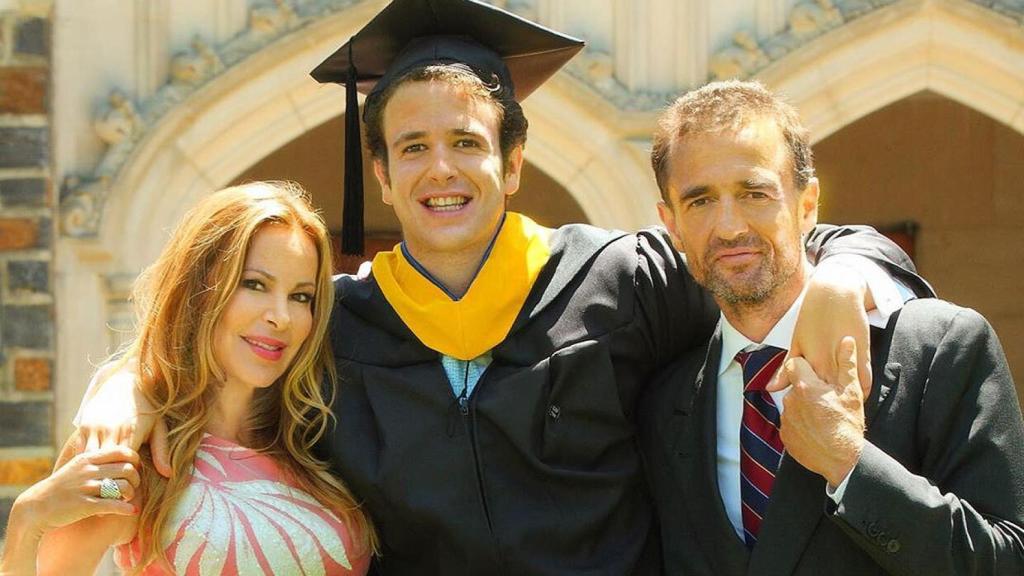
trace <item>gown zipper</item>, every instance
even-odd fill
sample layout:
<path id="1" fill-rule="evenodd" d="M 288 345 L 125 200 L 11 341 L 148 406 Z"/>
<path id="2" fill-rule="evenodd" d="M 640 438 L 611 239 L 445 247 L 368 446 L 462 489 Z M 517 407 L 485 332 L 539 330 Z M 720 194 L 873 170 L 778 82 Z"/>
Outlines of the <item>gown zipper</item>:
<path id="1" fill-rule="evenodd" d="M 464 373 L 463 388 L 458 400 L 461 413 L 463 417 L 470 440 L 481 501 L 488 527 L 493 537 L 494 533 L 492 520 L 490 512 L 480 459 L 479 449 L 477 440 L 475 416 L 472 410 L 473 405 L 468 392 L 469 388 L 469 365 L 467 361 Z M 487 368 L 476 382 L 478 388 L 486 374 Z"/>

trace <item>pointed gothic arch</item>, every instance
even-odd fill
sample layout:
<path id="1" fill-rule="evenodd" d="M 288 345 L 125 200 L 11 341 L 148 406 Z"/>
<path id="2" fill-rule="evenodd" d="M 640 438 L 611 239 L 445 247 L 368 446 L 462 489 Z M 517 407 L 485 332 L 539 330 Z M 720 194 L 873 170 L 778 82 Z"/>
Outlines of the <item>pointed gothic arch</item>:
<path id="1" fill-rule="evenodd" d="M 799 111 L 816 142 L 872 112 L 918 92 L 932 91 L 979 111 L 1024 133 L 1024 30 L 1016 20 L 974 3 L 959 0 L 951 2 L 901 2 L 868 14 L 822 36 L 774 63 L 755 76 L 773 89 L 787 95 Z"/>
<path id="2" fill-rule="evenodd" d="M 111 183 L 98 234 L 99 245 L 126 269 L 138 269 L 155 256 L 165 239 L 151 231 L 171 226 L 198 197 L 229 183 L 249 167 L 303 133 L 345 112 L 343 92 L 336 87 L 313 84 L 307 74 L 321 59 L 349 38 L 380 7 L 381 2 L 364 2 L 313 23 L 263 49 L 214 78 L 167 113 L 151 127 Z M 525 104 L 531 125 L 527 159 L 564 188 L 580 206 L 590 222 L 598 225 L 639 226 L 650 222 L 654 213 L 628 197 L 623 200 L 621 191 L 636 187 L 637 178 L 647 177 L 645 164 L 619 138 L 618 130 L 579 105 L 570 90 L 549 89 L 535 96 Z M 134 239 L 130 246 L 125 246 L 124 238 Z M 569 135 L 564 127 L 573 126 Z"/>
<path id="3" fill-rule="evenodd" d="M 57 406 L 58 436 L 70 433 L 69 423 L 95 363 L 102 360 L 121 340 L 116 331 L 130 329 L 131 315 L 126 299 L 132 278 L 158 255 L 170 230 L 200 197 L 228 184 L 261 159 L 311 129 L 345 112 L 344 93 L 338 87 L 317 85 L 309 79 L 308 71 L 345 41 L 386 4 L 386 0 L 366 0 L 327 15 L 275 41 L 224 70 L 165 111 L 143 134 L 100 193 L 84 195 L 87 208 L 95 207 L 98 224 L 93 233 L 58 237 L 59 277 L 55 279 L 55 294 L 61 313 L 58 319 L 59 374 Z M 637 227 L 651 223 L 656 216 L 652 203 L 653 179 L 648 175 L 644 156 L 620 136 L 614 125 L 578 102 L 578 95 L 570 82 L 556 82 L 555 88 L 542 90 L 525 103 L 531 125 L 527 159 L 573 197 L 591 223 L 604 226 Z"/>

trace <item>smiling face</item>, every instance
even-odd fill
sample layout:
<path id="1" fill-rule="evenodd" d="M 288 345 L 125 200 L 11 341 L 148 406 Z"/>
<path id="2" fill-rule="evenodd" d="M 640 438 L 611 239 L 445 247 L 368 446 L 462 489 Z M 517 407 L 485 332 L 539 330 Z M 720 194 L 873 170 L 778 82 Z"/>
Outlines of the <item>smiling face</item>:
<path id="1" fill-rule="evenodd" d="M 388 102 L 383 113 L 383 134 L 387 150 L 387 164 L 379 160 L 374 161 L 375 173 L 382 187 L 383 201 L 392 206 L 401 225 L 407 247 L 417 259 L 429 254 L 442 255 L 483 252 L 495 233 L 505 209 L 506 198 L 518 189 L 522 158 L 521 146 L 511 151 L 507 165 L 503 167 L 499 139 L 499 111 L 493 103 L 468 95 L 463 88 L 438 81 L 410 81 L 398 87 Z"/>
<path id="2" fill-rule="evenodd" d="M 247 251 L 241 278 L 214 328 L 213 337 L 213 356 L 225 375 L 225 386 L 241 386 L 251 389 L 269 387 L 281 377 L 310 333 L 313 320 L 312 309 L 318 270 L 318 254 L 314 243 L 305 232 L 298 228 L 280 224 L 266 224 L 255 233 Z"/>
<path id="3" fill-rule="evenodd" d="M 680 250 L 686 252 L 690 270 L 696 279 L 710 291 L 723 308 L 736 305 L 758 306 L 775 297 L 791 300 L 799 294 L 804 282 L 802 236 L 816 224 L 818 185 L 813 178 L 803 190 L 796 190 L 790 158 L 781 130 L 771 119 L 758 119 L 737 130 L 690 134 L 672 145 L 668 186 L 668 203 L 659 204 L 660 215 Z"/>

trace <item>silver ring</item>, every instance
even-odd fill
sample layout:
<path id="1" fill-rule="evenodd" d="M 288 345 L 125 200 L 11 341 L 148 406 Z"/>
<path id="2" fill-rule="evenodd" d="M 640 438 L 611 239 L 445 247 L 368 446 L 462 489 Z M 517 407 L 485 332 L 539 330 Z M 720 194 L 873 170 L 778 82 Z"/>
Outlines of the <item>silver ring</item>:
<path id="1" fill-rule="evenodd" d="M 122 499 L 122 494 L 116 481 L 110 478 L 102 478 L 100 481 L 99 497 L 105 499 Z"/>

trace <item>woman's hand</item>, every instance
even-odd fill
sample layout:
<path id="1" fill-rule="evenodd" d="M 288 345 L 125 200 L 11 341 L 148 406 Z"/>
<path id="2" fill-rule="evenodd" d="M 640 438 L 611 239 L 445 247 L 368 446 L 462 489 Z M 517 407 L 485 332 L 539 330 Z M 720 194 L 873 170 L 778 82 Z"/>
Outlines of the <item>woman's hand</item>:
<path id="1" fill-rule="evenodd" d="M 137 507 L 127 501 L 134 498 L 140 482 L 138 453 L 117 445 L 78 454 L 56 469 L 52 475 L 30 487 L 17 498 L 10 513 L 3 556 L 0 560 L 0 575 L 36 575 L 38 549 L 45 534 L 55 529 L 70 525 L 80 520 L 99 515 L 115 515 L 133 517 L 137 514 Z M 122 498 L 100 498 L 100 486 L 104 479 L 113 479 Z M 79 555 L 74 566 L 94 565 L 99 559 L 99 554 L 89 559 Z M 79 554 L 73 547 L 63 551 L 66 555 Z"/>
<path id="2" fill-rule="evenodd" d="M 138 454 L 126 447 L 115 445 L 78 454 L 58 469 L 49 477 L 33 485 L 19 496 L 15 505 L 18 509 L 18 518 L 27 530 L 40 534 L 94 515 L 111 514 L 130 516 L 136 514 L 136 507 L 130 503 L 140 482 Z M 121 494 L 122 499 L 100 498 L 100 484 L 106 478 L 114 480 Z"/>

